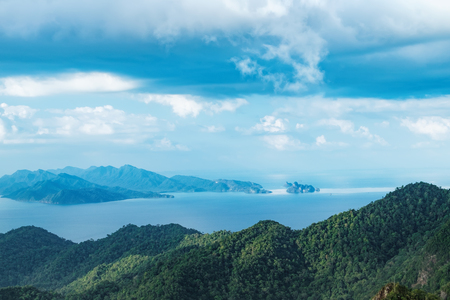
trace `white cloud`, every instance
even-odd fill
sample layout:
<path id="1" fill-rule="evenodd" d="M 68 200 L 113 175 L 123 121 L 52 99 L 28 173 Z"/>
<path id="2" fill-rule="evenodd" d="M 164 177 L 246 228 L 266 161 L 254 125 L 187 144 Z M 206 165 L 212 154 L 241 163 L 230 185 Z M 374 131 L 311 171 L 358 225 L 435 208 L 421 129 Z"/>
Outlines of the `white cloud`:
<path id="1" fill-rule="evenodd" d="M 202 110 L 208 113 L 219 113 L 225 111 L 234 112 L 237 108 L 249 103 L 244 99 L 239 98 L 235 99 L 217 101 L 213 102 L 209 102 L 197 97 L 190 95 L 166 94 L 146 94 L 142 96 L 144 103 L 155 102 L 164 105 L 171 106 L 174 113 L 182 117 L 192 116 L 193 117 L 197 117 Z"/>
<path id="2" fill-rule="evenodd" d="M 348 134 L 353 134 L 354 132 L 354 123 L 348 120 L 329 119 L 327 120 L 323 120 L 319 121 L 319 125 L 324 125 L 335 126 L 340 128 L 341 132 Z"/>
<path id="3" fill-rule="evenodd" d="M 91 107 L 80 107 L 70 110 L 65 110 L 64 112 L 65 116 L 56 118 L 57 122 L 57 134 L 71 135 L 75 133 L 79 133 L 91 135 L 106 135 L 113 134 L 115 125 L 122 125 L 126 119 L 126 115 L 124 111 L 118 110 L 109 105 L 93 108 Z"/>
<path id="4" fill-rule="evenodd" d="M 25 138 L 18 138 L 16 139 L 6 139 L 2 142 L 5 144 L 9 145 L 26 144 L 44 144 L 48 143 L 48 140 L 41 139 Z"/>
<path id="5" fill-rule="evenodd" d="M 214 133 L 221 132 L 225 131 L 225 128 L 222 126 L 217 126 L 211 125 L 213 126 L 203 126 L 201 130 L 201 131 L 210 133 Z"/>
<path id="6" fill-rule="evenodd" d="M 386 128 L 389 127 L 390 123 L 389 121 L 383 121 L 379 123 L 377 123 L 378 126 Z"/>
<path id="7" fill-rule="evenodd" d="M 289 121 L 285 119 L 277 119 L 273 116 L 266 116 L 260 119 L 260 123 L 256 124 L 250 131 L 252 132 L 254 131 L 261 132 L 276 133 L 280 133 L 286 131 L 286 123 Z"/>
<path id="8" fill-rule="evenodd" d="M 412 145 L 411 147 L 414 148 L 436 148 L 440 147 L 435 143 L 427 142 L 419 142 L 417 143 Z"/>
<path id="9" fill-rule="evenodd" d="M 354 137 L 365 138 L 369 140 L 377 143 L 381 145 L 387 145 L 387 143 L 384 139 L 379 136 L 375 134 L 370 133 L 369 129 L 364 126 L 360 126 L 356 131 L 353 122 L 348 120 L 341 120 L 332 118 L 330 119 L 325 119 L 318 122 L 319 125 L 332 126 L 339 127 L 341 132 L 345 134 L 348 134 Z"/>
<path id="10" fill-rule="evenodd" d="M 34 77 L 28 76 L 8 77 L 0 78 L 0 95 L 24 97 L 35 97 L 59 94 L 76 93 L 109 92 L 115 92 L 128 90 L 136 88 L 139 84 L 135 81 L 123 78 L 113 74 L 96 72 L 84 73 L 77 73 L 64 74 L 54 77 Z"/>
<path id="11" fill-rule="evenodd" d="M 234 112 L 240 107 L 244 105 L 247 105 L 248 103 L 245 99 L 239 98 L 235 99 L 225 100 L 219 101 L 221 100 L 214 102 L 208 102 L 204 104 L 205 108 L 211 111 L 211 112 L 218 113 L 225 111 Z"/>
<path id="12" fill-rule="evenodd" d="M 389 48 L 382 52 L 371 53 L 364 56 L 367 60 L 376 60 L 393 59 L 397 60 L 401 59 L 414 62 L 423 64 L 428 63 L 441 63 L 449 60 L 450 54 L 448 50 L 450 46 L 450 40 L 439 40 L 437 41 L 424 41 L 420 43 L 411 45 L 401 46 L 397 48 Z"/>
<path id="13" fill-rule="evenodd" d="M 382 42 L 382 37 L 403 37 L 420 36 L 447 32 L 450 26 L 446 18 L 450 11 L 450 5 L 444 1 L 431 1 L 415 0 L 407 1 L 395 0 L 391 1 L 385 0 L 362 3 L 356 0 L 339 1 L 325 0 L 310 1 L 272 0 L 250 1 L 228 0 L 211 1 L 183 0 L 162 2 L 155 0 L 135 0 L 131 6 L 126 0 L 100 0 L 93 2 L 85 0 L 74 1 L 68 0 L 54 2 L 25 0 L 1 1 L 0 20 L 0 29 L 6 35 L 33 36 L 45 29 L 52 28 L 58 35 L 76 33 L 86 36 L 100 32 L 107 36 L 126 34 L 141 37 L 153 36 L 161 38 L 180 35 L 185 32 L 192 34 L 199 33 L 203 36 L 217 36 L 209 33 L 218 32 L 231 34 L 244 28 L 256 35 L 271 34 L 284 37 L 299 28 L 304 29 L 300 32 L 306 35 L 313 30 L 332 42 L 345 38 L 341 43 L 356 42 Z M 57 28 L 52 27 L 51 24 L 58 24 Z"/>
<path id="14" fill-rule="evenodd" d="M 0 118 L 0 141 L 3 141 L 6 135 L 6 129 L 2 120 Z"/>
<path id="15" fill-rule="evenodd" d="M 261 67 L 255 62 L 249 58 L 240 59 L 236 57 L 232 58 L 231 61 L 235 63 L 236 67 L 241 73 L 241 74 L 245 76 L 248 75 L 252 75 L 258 73 L 258 72 Z"/>
<path id="16" fill-rule="evenodd" d="M 404 119 L 401 121 L 401 125 L 407 127 L 411 131 L 418 134 L 424 134 L 430 136 L 434 140 L 443 140 L 447 138 L 450 130 L 450 119 L 434 116 L 430 117 L 426 117 L 420 118 L 415 122 L 408 119 Z"/>
<path id="17" fill-rule="evenodd" d="M 244 65 L 246 59 L 251 59 L 260 65 L 269 59 L 290 66 L 282 89 L 297 90 L 308 84 L 321 82 L 323 75 L 318 65 L 328 51 L 358 50 L 370 48 L 374 53 L 389 48 L 405 48 L 398 52 L 403 57 L 422 57 L 437 47 L 426 42 L 434 39 L 443 40 L 450 35 L 450 24 L 448 20 L 450 5 L 447 1 L 403 0 L 360 1 L 356 0 L 337 1 L 329 0 L 254 0 L 250 1 L 232 0 L 205 1 L 197 0 L 158 1 L 154 0 L 134 0 L 132 6 L 127 0 L 99 0 L 95 1 L 81 0 L 42 1 L 28 0 L 6 0 L 0 2 L 0 33 L 5 36 L 29 38 L 45 34 L 57 39 L 73 36 L 84 38 L 120 38 L 124 36 L 141 39 L 154 38 L 164 41 L 172 42 L 179 38 L 193 37 L 208 43 L 227 39 L 247 53 L 239 60 L 244 64 L 238 68 L 246 75 L 254 72 L 251 64 Z M 409 44 L 422 44 L 426 46 L 411 49 L 404 47 Z M 448 51 L 438 51 L 438 55 L 448 56 Z M 444 44 L 441 49 L 448 49 Z M 274 74 L 266 73 L 269 77 Z"/>
<path id="18" fill-rule="evenodd" d="M 327 144 L 327 142 L 324 136 L 325 135 L 320 135 L 322 136 L 318 136 L 316 139 L 316 144 L 317 146 L 321 146 Z"/>
<path id="19" fill-rule="evenodd" d="M 301 129 L 305 128 L 305 125 L 303 124 L 297 123 L 296 125 L 296 129 Z"/>
<path id="20" fill-rule="evenodd" d="M 212 43 L 216 43 L 217 41 L 217 37 L 213 35 L 206 35 L 204 36 L 203 36 L 202 40 L 207 44 Z"/>
<path id="21" fill-rule="evenodd" d="M 165 138 L 164 138 L 160 140 L 155 140 L 151 147 L 149 147 L 153 150 L 158 151 L 171 151 L 176 150 L 183 151 L 187 151 L 191 150 L 187 147 L 183 145 L 179 144 L 173 144 L 169 139 Z"/>
<path id="22" fill-rule="evenodd" d="M 286 113 L 303 117 L 321 117 L 325 116 L 335 118 L 351 114 L 355 114 L 359 113 L 364 114 L 370 113 L 375 114 L 383 114 L 384 118 L 388 112 L 394 116 L 406 112 L 410 115 L 438 114 L 444 111 L 450 112 L 450 96 L 446 96 L 430 98 L 401 100 L 392 100 L 373 98 L 326 98 L 320 95 L 316 95 L 301 98 L 287 97 L 283 99 L 286 104 L 282 107 L 276 110 L 275 114 L 286 114 Z"/>
<path id="23" fill-rule="evenodd" d="M 250 59 L 251 58 L 240 59 L 235 57 L 230 60 L 235 63 L 236 69 L 240 71 L 242 75 L 246 76 L 255 75 L 264 82 L 273 84 L 275 91 L 297 91 L 302 89 L 306 89 L 306 85 L 299 81 L 292 82 L 291 83 L 283 73 L 272 73 L 267 71 L 264 67 L 260 66 L 257 62 Z"/>
<path id="24" fill-rule="evenodd" d="M 37 109 L 32 109 L 31 107 L 23 105 L 11 106 L 9 106 L 5 103 L 1 103 L 0 106 L 4 111 L 1 115 L 13 121 L 15 117 L 19 117 L 21 119 L 28 119 L 32 117 L 37 111 Z"/>
<path id="25" fill-rule="evenodd" d="M 55 111 L 52 113 L 63 115 L 47 119 L 38 119 L 33 123 L 38 129 L 37 133 L 40 135 L 62 135 L 66 136 L 89 135 L 95 136 L 98 135 L 123 135 L 130 139 L 130 135 L 141 135 L 146 133 L 160 131 L 155 117 L 148 115 L 142 115 L 128 114 L 124 111 L 116 109 L 109 105 L 97 107 L 80 107 L 73 109 L 69 109 L 62 111 Z"/>
<path id="26" fill-rule="evenodd" d="M 182 117 L 187 117 L 185 116 L 191 115 L 195 117 L 203 110 L 203 106 L 195 97 L 188 95 L 173 95 L 165 94 L 167 95 L 153 94 L 146 94 L 143 101 L 146 103 L 155 102 L 160 104 L 167 105 L 171 106 L 174 113 Z"/>
<path id="27" fill-rule="evenodd" d="M 301 150 L 305 149 L 305 145 L 303 145 L 299 140 L 289 137 L 291 136 L 285 135 L 267 135 L 262 138 L 264 142 L 266 142 L 270 148 L 274 148 L 274 149 L 282 151 L 287 150 Z"/>

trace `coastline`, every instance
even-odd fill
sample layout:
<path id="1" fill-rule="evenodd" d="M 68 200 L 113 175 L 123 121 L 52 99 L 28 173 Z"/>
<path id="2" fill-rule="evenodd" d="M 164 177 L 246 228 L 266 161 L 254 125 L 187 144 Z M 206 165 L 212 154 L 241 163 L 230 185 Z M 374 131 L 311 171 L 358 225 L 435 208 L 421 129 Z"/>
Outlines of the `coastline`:
<path id="1" fill-rule="evenodd" d="M 375 187 L 377 188 L 370 187 L 366 187 L 364 188 L 322 188 L 321 187 L 320 192 L 308 193 L 306 194 L 345 194 L 364 193 L 385 192 L 387 193 L 395 190 L 395 187 Z M 274 189 L 270 191 L 272 191 L 272 195 L 281 195 L 285 194 L 288 195 L 292 193 L 286 193 L 286 189 Z"/>

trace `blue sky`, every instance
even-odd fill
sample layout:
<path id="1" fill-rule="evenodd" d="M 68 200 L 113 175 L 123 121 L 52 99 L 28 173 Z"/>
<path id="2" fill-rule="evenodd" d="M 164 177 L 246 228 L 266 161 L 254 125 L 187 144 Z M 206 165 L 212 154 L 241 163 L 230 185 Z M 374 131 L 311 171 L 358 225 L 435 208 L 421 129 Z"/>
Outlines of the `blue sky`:
<path id="1" fill-rule="evenodd" d="M 450 101 L 450 5 L 445 1 L 359 1 L 355 0 L 251 1 L 224 0 L 220 1 L 145 1 L 141 0 L 57 1 L 6 0 L 0 2 L 0 135 L 1 174 L 9 174 L 18 169 L 59 168 L 69 165 L 80 167 L 130 164 L 165 174 L 188 174 L 212 178 L 230 176 L 239 179 L 256 179 L 264 175 L 266 181 L 302 180 L 324 186 L 398 185 L 418 180 L 429 181 L 446 186 L 449 173 Z"/>

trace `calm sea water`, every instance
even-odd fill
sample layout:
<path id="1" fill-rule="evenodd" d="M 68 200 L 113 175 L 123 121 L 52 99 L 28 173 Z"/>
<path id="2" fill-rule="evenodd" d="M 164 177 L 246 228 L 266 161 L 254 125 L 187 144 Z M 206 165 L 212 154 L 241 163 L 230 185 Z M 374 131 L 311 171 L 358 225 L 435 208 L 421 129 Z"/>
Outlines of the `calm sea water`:
<path id="1" fill-rule="evenodd" d="M 301 229 L 311 224 L 325 219 L 334 214 L 351 209 L 357 209 L 371 202 L 382 198 L 391 188 L 380 188 L 376 189 L 355 189 L 337 190 L 325 189 L 318 193 L 293 195 L 276 190 L 273 194 L 259 194 L 253 195 L 241 193 L 177 193 L 173 199 L 134 199 L 122 201 L 93 204 L 63 206 L 20 202 L 0 197 L 0 232 L 4 233 L 12 229 L 27 225 L 32 225 L 41 227 L 64 238 L 77 242 L 104 237 L 109 234 L 128 224 L 140 225 L 177 223 L 207 233 L 224 229 L 233 231 L 237 231 L 251 226 L 261 220 L 274 220 L 294 229 Z"/>

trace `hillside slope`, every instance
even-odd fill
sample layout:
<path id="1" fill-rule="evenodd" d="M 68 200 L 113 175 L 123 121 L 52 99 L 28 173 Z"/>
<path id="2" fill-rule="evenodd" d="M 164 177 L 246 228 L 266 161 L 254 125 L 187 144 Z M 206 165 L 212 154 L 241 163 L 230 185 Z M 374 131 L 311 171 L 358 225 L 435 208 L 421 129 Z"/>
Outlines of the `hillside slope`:
<path id="1" fill-rule="evenodd" d="M 262 221 L 247 229 L 235 233 L 223 232 L 206 235 L 174 225 L 141 229 L 135 226 L 127 226 L 103 240 L 86 242 L 70 246 L 39 268 L 39 272 L 28 274 L 21 284 L 32 284 L 42 288 L 58 288 L 68 300 L 81 299 L 314 299 L 370 299 L 387 283 L 396 281 L 411 288 L 421 288 L 430 293 L 445 296 L 450 285 L 450 233 L 450 192 L 425 182 L 405 186 L 358 210 L 351 210 L 335 215 L 324 221 L 313 224 L 302 230 L 293 230 L 274 221 Z"/>

